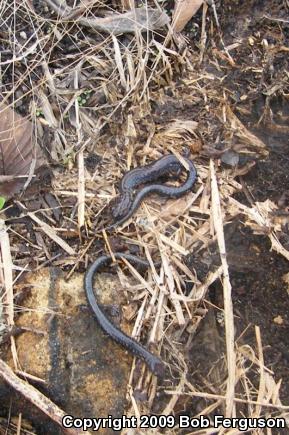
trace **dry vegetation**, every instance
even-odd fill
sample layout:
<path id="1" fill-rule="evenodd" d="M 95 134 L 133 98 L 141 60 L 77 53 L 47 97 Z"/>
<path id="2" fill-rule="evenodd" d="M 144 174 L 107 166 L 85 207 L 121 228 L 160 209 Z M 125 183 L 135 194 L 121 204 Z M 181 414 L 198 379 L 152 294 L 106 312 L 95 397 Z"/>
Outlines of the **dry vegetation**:
<path id="1" fill-rule="evenodd" d="M 120 6 L 116 9 L 114 2 L 83 1 L 79 8 L 73 9 L 73 2 L 66 1 L 70 7 L 64 10 L 56 0 L 7 2 L 2 0 L 0 4 L 1 16 L 1 73 L 3 102 L 34 123 L 35 142 L 42 145 L 53 174 L 52 188 L 36 187 L 15 200 L 24 218 L 28 217 L 34 228 L 31 233 L 22 225 L 8 218 L 0 233 L 2 260 L 1 278 L 5 286 L 3 299 L 6 315 L 3 321 L 8 329 L 14 325 L 13 287 L 27 270 L 37 270 L 52 265 L 64 268 L 69 279 L 75 271 L 82 271 L 103 250 L 110 253 L 132 246 L 152 264 L 148 276 L 142 276 L 129 264 L 125 272 L 135 277 L 137 285 L 131 294 L 138 303 L 138 311 L 133 314 L 134 324 L 133 335 L 139 336 L 161 355 L 168 367 L 167 376 L 162 384 L 144 369 L 137 381 L 133 378 L 134 365 L 128 386 L 128 415 L 155 414 L 178 414 L 183 410 L 192 415 L 213 415 L 217 411 L 228 415 L 288 417 L 289 407 L 282 404 L 278 395 L 281 383 L 264 363 L 262 340 L 259 327 L 255 326 L 256 348 L 245 343 L 235 334 L 230 273 L 227 262 L 224 229 L 228 223 L 241 218 L 255 233 L 268 235 L 273 249 L 289 261 L 289 252 L 280 241 L 282 222 L 276 218 L 277 205 L 270 201 L 245 205 L 232 196 L 243 189 L 239 177 L 251 170 L 256 159 L 265 157 L 269 154 L 264 143 L 245 127 L 235 107 L 231 90 L 223 84 L 231 69 L 244 68 L 234 57 L 238 51 L 257 51 L 264 67 L 247 65 L 260 78 L 274 57 L 286 49 L 284 40 L 273 45 L 245 38 L 226 46 L 221 36 L 220 17 L 222 10 L 203 5 L 199 18 L 198 43 L 193 44 L 185 34 L 174 34 L 170 26 L 156 26 L 153 31 L 141 33 L 139 24 L 133 33 L 112 34 L 106 31 L 98 20 L 109 12 L 116 14 L 124 12 Z M 115 195 L 117 183 L 124 172 L 138 165 L 143 165 L 169 152 L 181 157 L 187 149 L 198 170 L 198 181 L 193 192 L 177 200 L 168 200 L 157 197 L 149 198 L 128 223 L 114 235 L 101 232 L 103 209 Z M 214 370 L 196 382 L 194 362 L 191 347 L 196 334 L 203 323 L 208 322 L 212 303 L 208 296 L 208 288 L 220 280 L 223 287 L 223 305 L 217 308 L 221 315 L 224 346 L 218 346 Z M 189 254 L 196 255 L 214 245 L 218 246 L 221 262 L 204 274 L 188 260 Z M 1 363 L 0 373 L 12 386 L 29 395 L 29 388 Z M 33 402 L 56 420 L 62 415 L 34 391 Z M 281 72 L 271 85 L 271 93 L 285 94 L 286 78 Z M 241 98 L 248 99 L 261 88 L 258 78 Z M 142 403 L 133 396 L 136 389 L 147 390 L 148 400 Z M 11 336 L 11 347 L 16 370 L 18 366 L 16 340 Z M 243 165 L 232 166 L 230 162 L 236 156 L 243 159 Z M 191 399 L 201 398 L 197 410 Z M 163 263 L 160 269 L 154 267 L 158 259 Z M 210 428 L 197 433 L 214 433 Z M 149 7 L 157 9 L 157 4 L 151 3 Z M 166 24 L 166 17 L 162 12 L 161 18 Z M 227 159 L 229 166 L 220 164 Z M 159 2 L 159 7 L 170 7 Z"/>

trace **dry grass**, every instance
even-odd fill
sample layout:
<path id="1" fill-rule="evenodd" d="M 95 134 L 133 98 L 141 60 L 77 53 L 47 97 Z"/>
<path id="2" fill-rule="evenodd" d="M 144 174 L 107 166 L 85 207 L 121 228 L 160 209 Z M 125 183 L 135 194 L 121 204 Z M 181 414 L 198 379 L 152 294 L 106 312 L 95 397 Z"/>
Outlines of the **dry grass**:
<path id="1" fill-rule="evenodd" d="M 198 52 L 189 49 L 180 35 L 174 40 L 170 31 L 156 30 L 150 34 L 137 32 L 122 39 L 96 30 L 84 33 L 83 22 L 65 21 L 55 12 L 44 19 L 42 13 L 48 14 L 49 9 L 32 9 L 29 2 L 8 2 L 1 0 L 0 5 L 5 50 L 0 62 L 4 88 L 3 98 L 13 107 L 17 107 L 34 122 L 37 141 L 44 144 L 52 161 L 63 164 L 65 171 L 54 168 L 53 191 L 63 217 L 58 221 L 50 205 L 30 212 L 28 200 L 23 202 L 29 211 L 23 213 L 34 221 L 39 238 L 33 242 L 12 225 L 1 230 L 2 282 L 5 289 L 3 299 L 7 312 L 7 323 L 10 328 L 14 322 L 13 312 L 12 271 L 15 267 L 28 268 L 33 257 L 33 266 L 38 269 L 48 265 L 69 266 L 68 279 L 79 266 L 86 266 L 95 258 L 91 247 L 95 240 L 103 239 L 105 250 L 113 255 L 114 250 L 112 236 L 99 232 L 102 210 L 115 195 L 115 187 L 122 173 L 137 165 L 143 164 L 171 152 L 181 157 L 184 144 L 196 162 L 199 176 L 195 191 L 177 200 L 164 200 L 157 197 L 148 199 L 132 219 L 135 229 L 126 225 L 116 234 L 123 244 L 138 246 L 152 266 L 148 276 L 144 277 L 125 261 L 128 272 L 138 283 L 130 289 L 123 273 L 119 272 L 121 282 L 138 302 L 139 309 L 134 318 L 133 337 L 147 337 L 147 342 L 167 363 L 171 377 L 162 385 L 144 369 L 135 385 L 132 369 L 128 387 L 129 415 L 138 415 L 154 412 L 167 415 L 176 413 L 191 402 L 186 398 L 203 398 L 204 408 L 199 410 L 197 415 L 212 415 L 221 408 L 227 417 L 243 414 L 248 417 L 267 416 L 288 416 L 289 407 L 282 404 L 279 398 L 280 382 L 276 382 L 273 373 L 265 367 L 260 329 L 256 326 L 256 349 L 241 343 L 234 333 L 234 317 L 231 287 L 224 236 L 224 227 L 242 214 L 255 233 L 268 234 L 274 250 L 289 260 L 289 254 L 278 238 L 280 223 L 273 218 L 275 206 L 270 203 L 255 203 L 249 208 L 231 196 L 243 188 L 235 178 L 242 173 L 236 169 L 224 169 L 218 165 L 220 153 L 215 145 L 220 138 L 241 154 L 257 158 L 268 154 L 264 143 L 245 128 L 231 108 L 227 92 L 217 74 L 208 73 L 202 62 L 206 54 L 205 42 L 220 30 L 215 8 L 211 24 L 216 32 L 208 32 L 206 24 L 207 6 L 203 9 L 202 42 Z M 202 380 L 201 392 L 190 380 L 194 371 L 190 351 L 196 333 L 207 318 L 210 302 L 206 301 L 208 288 L 219 280 L 223 283 L 223 308 L 225 350 L 218 362 L 224 375 L 215 386 L 209 378 Z M 199 281 L 197 270 L 183 260 L 187 254 L 200 252 L 216 241 L 222 264 Z M 215 43 L 214 62 L 217 70 L 221 70 L 220 62 L 225 60 L 229 69 L 234 62 L 232 53 Z M 9 238 L 16 243 L 27 242 L 30 254 L 16 261 L 11 257 Z M 103 158 L 93 171 L 88 171 L 86 158 L 92 151 Z M 132 394 L 136 388 L 148 391 L 148 402 L 138 402 Z M 110 10 L 110 6 L 91 1 L 90 14 L 97 16 L 101 9 Z M 166 115 L 177 100 L 194 108 L 189 113 L 181 107 Z M 33 30 L 24 38 L 19 34 L 21 22 Z M 17 370 L 17 348 L 12 337 L 11 342 L 15 365 Z M 158 391 L 165 391 L 161 403 L 156 405 Z M 56 255 L 51 246 L 51 239 L 60 247 Z M 252 374 L 259 379 L 258 387 L 251 382 Z M 36 394 L 34 403 L 41 407 L 41 399 Z M 245 174 L 251 167 L 250 163 L 241 169 Z M 155 267 L 156 259 L 161 259 L 161 269 Z M 0 366 L 0 375 L 5 376 L 6 367 Z M 9 372 L 8 381 L 13 387 L 13 375 Z M 85 7 L 79 15 L 85 19 L 87 11 Z M 196 433 L 215 433 L 211 428 Z M 177 75 L 183 77 L 180 84 L 176 84 Z M 237 429 L 222 433 L 235 434 Z M 184 289 L 190 283 L 190 292 Z"/>

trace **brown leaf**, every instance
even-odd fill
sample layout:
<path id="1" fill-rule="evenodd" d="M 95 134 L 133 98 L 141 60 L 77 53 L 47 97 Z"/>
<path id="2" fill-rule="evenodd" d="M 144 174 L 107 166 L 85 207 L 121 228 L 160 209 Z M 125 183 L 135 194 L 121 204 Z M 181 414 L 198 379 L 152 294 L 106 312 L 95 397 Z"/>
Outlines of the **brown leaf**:
<path id="1" fill-rule="evenodd" d="M 77 22 L 87 27 L 93 28 L 101 32 L 105 32 L 117 35 L 134 32 L 136 29 L 142 32 L 146 32 L 149 30 L 155 30 L 165 26 L 169 23 L 169 18 L 165 11 L 161 11 L 157 9 L 143 8 L 137 8 L 122 14 L 113 14 L 104 18 L 80 18 Z"/>
<path id="2" fill-rule="evenodd" d="M 198 126 L 198 122 L 191 120 L 176 119 L 172 121 L 171 121 L 165 129 L 164 135 L 171 136 L 178 134 L 181 134 L 187 132 L 193 134 L 195 134 L 194 133 Z"/>
<path id="3" fill-rule="evenodd" d="M 0 177 L 0 195 L 4 196 L 6 199 L 11 197 L 22 189 L 27 181 L 35 172 L 39 168 L 44 165 L 45 161 L 40 149 L 33 144 L 33 129 L 32 124 L 29 120 L 22 117 L 15 112 L 8 106 L 0 102 Z"/>
<path id="4" fill-rule="evenodd" d="M 249 131 L 236 115 L 234 113 L 231 108 L 227 104 L 226 108 L 226 112 L 227 124 L 229 121 L 230 125 L 231 131 L 246 144 L 248 152 L 253 153 L 257 153 L 257 155 L 264 155 L 264 156 L 268 155 L 268 151 L 266 146 L 264 142 L 255 135 Z M 240 145 L 239 149 L 244 153 L 246 152 L 246 146 L 241 147 Z M 221 111 L 220 114 L 222 117 Z"/>
<path id="5" fill-rule="evenodd" d="M 179 32 L 182 31 L 185 26 L 188 22 L 196 13 L 201 6 L 203 4 L 204 0 L 176 0 L 175 2 L 175 6 L 173 14 L 173 23 L 172 25 L 175 31 Z"/>
<path id="6" fill-rule="evenodd" d="M 117 13 L 101 18 L 96 17 L 94 18 L 87 18 L 82 16 L 78 17 L 79 11 L 82 8 L 72 8 L 68 6 L 66 2 L 62 2 L 63 9 L 55 2 L 49 2 L 49 6 L 65 21 L 69 21 L 77 17 L 76 22 L 82 25 L 96 30 L 102 32 L 110 33 L 116 35 L 135 32 L 136 28 L 141 31 L 154 30 L 162 27 L 168 24 L 170 20 L 168 16 L 165 12 L 158 9 L 144 8 L 135 8 L 122 14 Z"/>

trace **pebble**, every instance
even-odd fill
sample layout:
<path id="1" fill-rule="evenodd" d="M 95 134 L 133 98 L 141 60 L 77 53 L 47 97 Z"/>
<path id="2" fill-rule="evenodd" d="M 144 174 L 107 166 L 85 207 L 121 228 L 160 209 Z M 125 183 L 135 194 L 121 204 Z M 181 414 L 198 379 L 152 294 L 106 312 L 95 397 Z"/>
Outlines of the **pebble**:
<path id="1" fill-rule="evenodd" d="M 222 154 L 221 159 L 222 162 L 230 166 L 237 166 L 239 162 L 239 154 L 232 150 L 227 150 Z"/>

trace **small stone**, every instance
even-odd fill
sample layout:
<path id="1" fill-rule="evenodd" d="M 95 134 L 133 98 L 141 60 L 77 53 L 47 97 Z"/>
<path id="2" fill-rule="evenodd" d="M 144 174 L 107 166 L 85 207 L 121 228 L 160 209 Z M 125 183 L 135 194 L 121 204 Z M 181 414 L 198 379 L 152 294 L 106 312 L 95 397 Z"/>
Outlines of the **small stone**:
<path id="1" fill-rule="evenodd" d="M 284 322 L 283 318 L 281 318 L 283 317 L 279 315 L 277 316 L 273 319 L 274 323 L 278 325 L 282 325 Z"/>
<path id="2" fill-rule="evenodd" d="M 227 150 L 222 154 L 221 159 L 222 162 L 227 165 L 232 166 L 234 167 L 238 165 L 239 161 L 239 154 L 232 150 Z"/>

